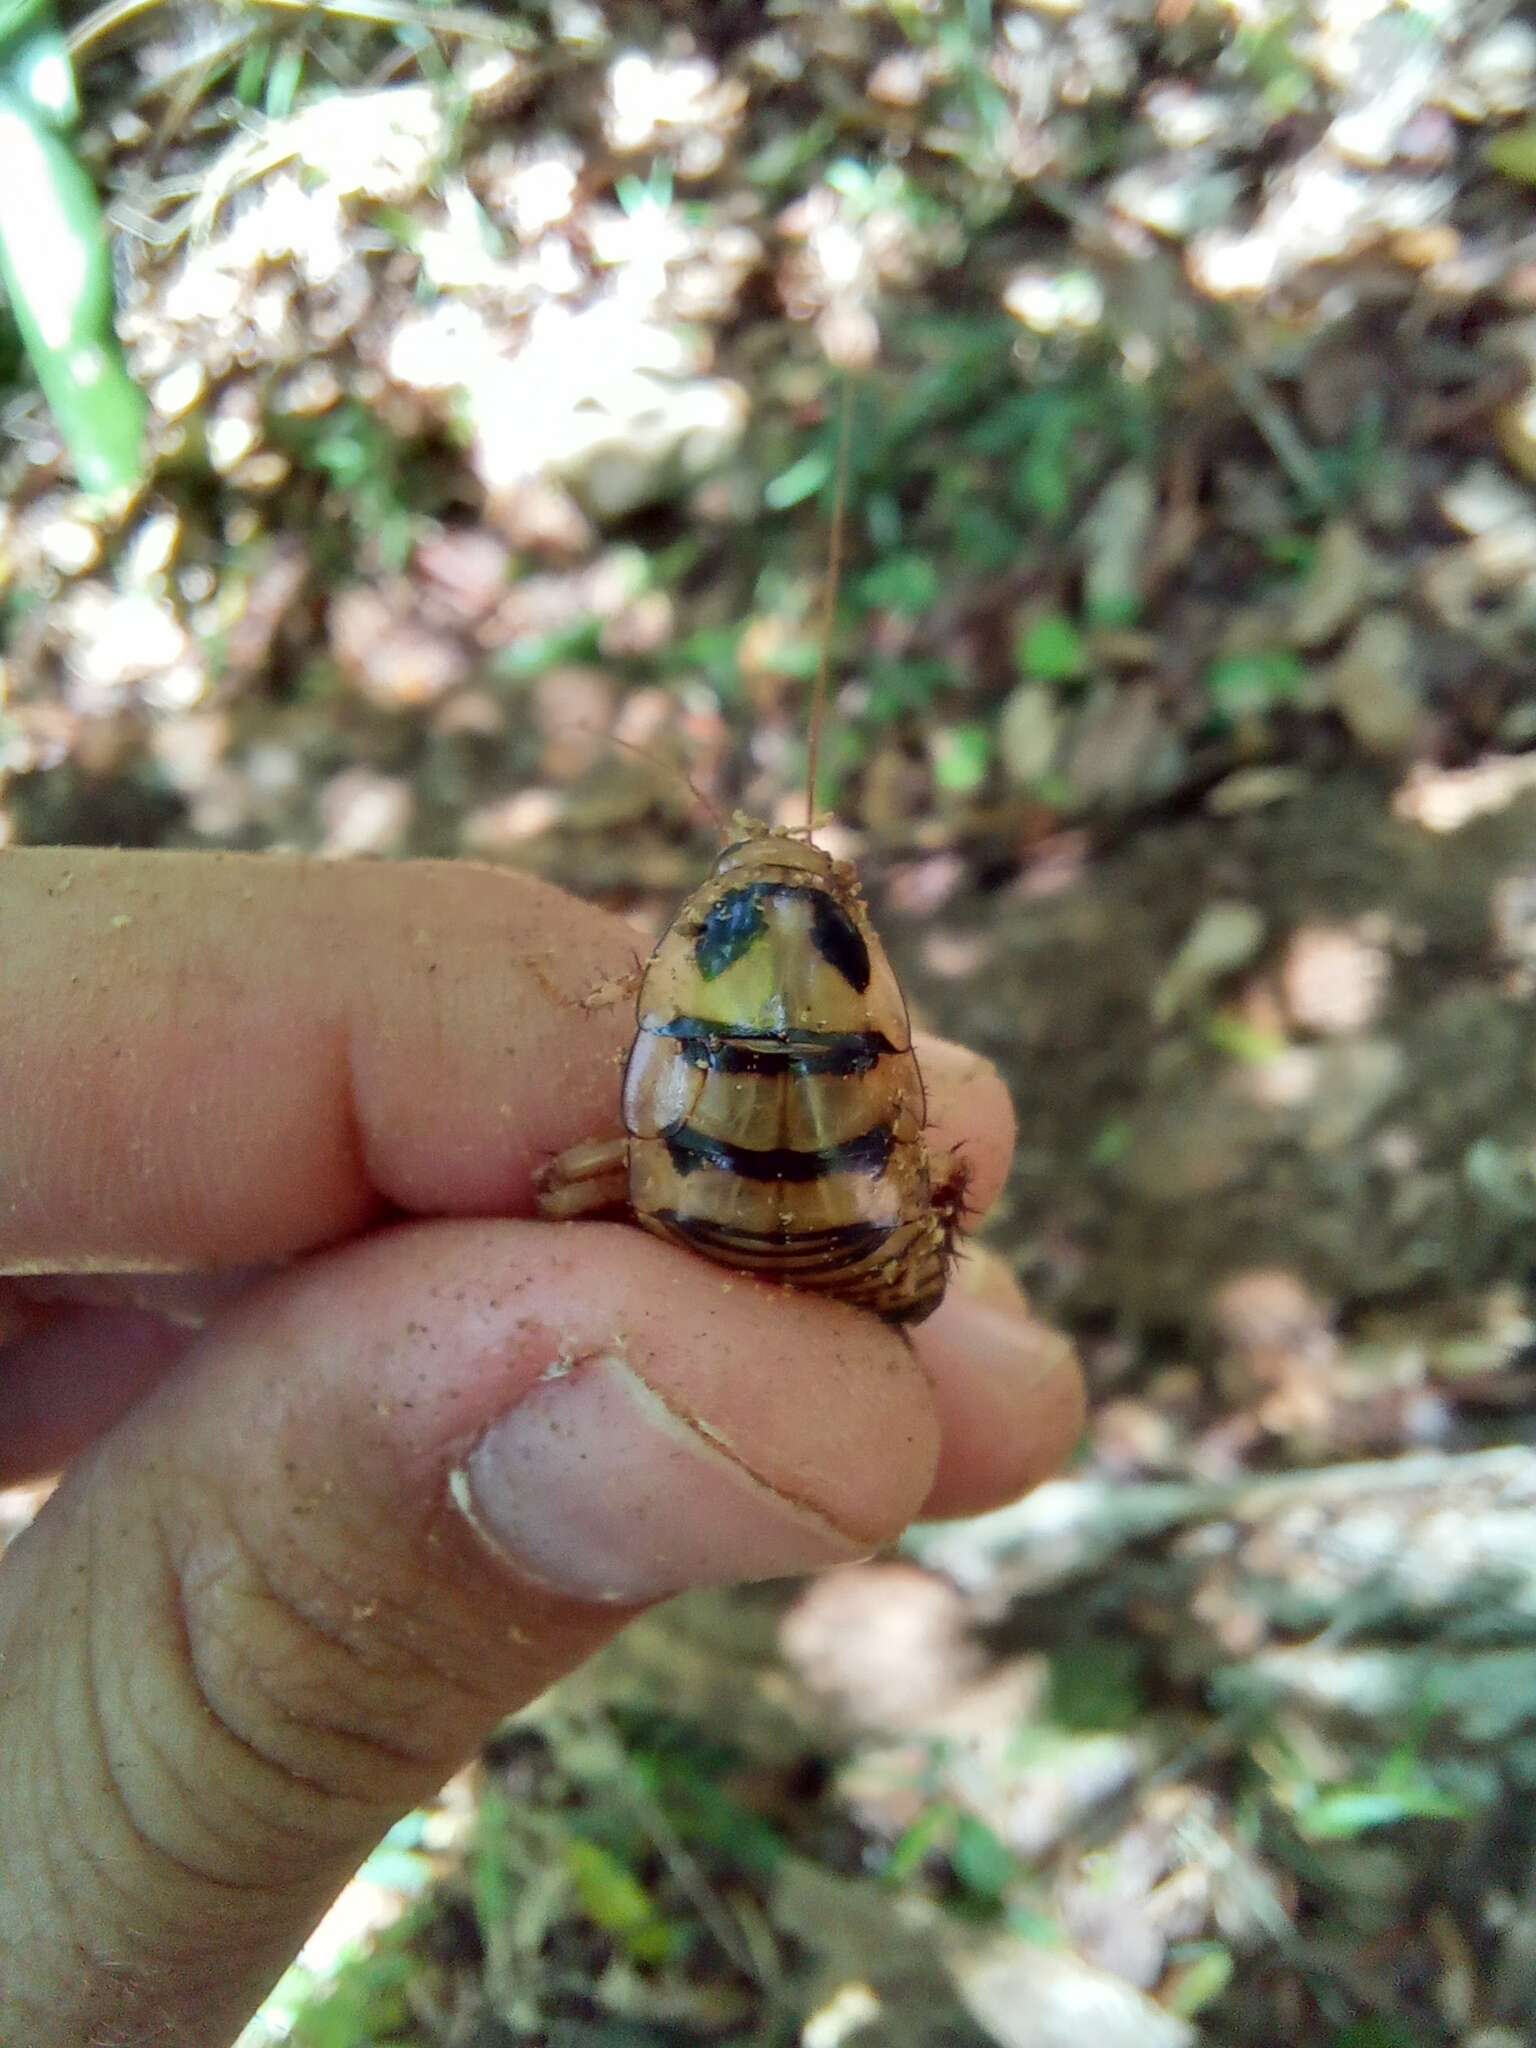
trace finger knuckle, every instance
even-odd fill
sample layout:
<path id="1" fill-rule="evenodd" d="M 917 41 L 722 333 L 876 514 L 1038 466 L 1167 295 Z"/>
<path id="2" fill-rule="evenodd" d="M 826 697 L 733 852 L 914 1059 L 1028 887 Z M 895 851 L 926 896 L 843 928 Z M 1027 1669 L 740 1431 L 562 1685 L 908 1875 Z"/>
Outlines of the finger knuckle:
<path id="1" fill-rule="evenodd" d="M 359 1589 L 294 1540 L 274 1542 L 203 1506 L 192 1520 L 161 1529 L 163 1605 L 189 1743 L 177 1742 L 172 1758 L 185 1802 L 213 1811 L 223 1833 L 258 1841 L 267 1859 L 284 1842 L 312 1848 L 317 1841 L 348 1841 L 375 1818 L 435 1782 L 451 1759 L 440 1747 L 444 1712 L 456 1689 L 398 1610 L 386 1618 L 382 1594 Z M 147 1739 L 170 1751 L 169 1733 L 146 1725 Z"/>

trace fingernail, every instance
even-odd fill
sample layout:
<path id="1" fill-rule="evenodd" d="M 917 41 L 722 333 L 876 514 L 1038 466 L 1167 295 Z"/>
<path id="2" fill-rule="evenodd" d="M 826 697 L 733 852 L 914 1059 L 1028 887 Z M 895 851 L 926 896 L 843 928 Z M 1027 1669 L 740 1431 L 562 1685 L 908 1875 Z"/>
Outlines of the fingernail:
<path id="1" fill-rule="evenodd" d="M 480 1440 L 455 1480 L 454 1497 L 479 1531 L 521 1574 L 573 1597 L 613 1603 L 643 1603 L 696 1586 L 785 1576 L 863 1557 L 869 1550 L 810 1507 L 779 1494 L 751 1473 L 729 1447 L 671 1408 L 618 1357 L 604 1355 L 581 1361 L 571 1371 L 544 1380 Z"/>

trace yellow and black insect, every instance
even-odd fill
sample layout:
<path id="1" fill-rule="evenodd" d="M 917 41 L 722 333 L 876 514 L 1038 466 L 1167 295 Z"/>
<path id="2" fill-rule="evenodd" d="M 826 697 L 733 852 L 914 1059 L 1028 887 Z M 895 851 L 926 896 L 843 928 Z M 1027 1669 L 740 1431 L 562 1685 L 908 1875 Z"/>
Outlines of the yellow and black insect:
<path id="1" fill-rule="evenodd" d="M 662 937 L 643 976 L 622 1097 L 624 1138 L 576 1146 L 550 1163 L 540 1178 L 540 1212 L 555 1218 L 626 1206 L 641 1225 L 723 1264 L 849 1301 L 897 1322 L 919 1322 L 942 1300 L 964 1188 L 958 1173 L 935 1189 L 925 1137 L 925 1096 L 901 991 L 869 919 L 853 868 L 816 847 L 810 834 L 736 820 L 738 835 Z M 819 680 L 812 729 L 811 785 L 823 687 Z M 835 585 L 839 522 L 835 518 L 829 593 Z"/>
<path id="2" fill-rule="evenodd" d="M 961 1191 L 954 1185 L 935 1198 L 926 1143 L 924 1091 L 900 989 L 868 919 L 853 870 L 800 835 L 744 823 L 745 836 L 725 850 L 659 942 L 644 975 L 622 1100 L 626 1138 L 572 1148 L 550 1164 L 541 1179 L 541 1211 L 554 1217 L 627 1204 L 643 1226 L 725 1264 L 864 1306 L 894 1321 L 918 1322 L 936 1307 L 944 1292 Z"/>

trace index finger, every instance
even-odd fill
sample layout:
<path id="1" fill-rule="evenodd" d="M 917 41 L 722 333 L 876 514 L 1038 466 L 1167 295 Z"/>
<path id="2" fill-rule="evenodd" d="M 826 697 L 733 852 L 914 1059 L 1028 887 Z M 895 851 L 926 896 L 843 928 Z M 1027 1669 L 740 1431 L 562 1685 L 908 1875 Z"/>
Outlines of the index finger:
<path id="1" fill-rule="evenodd" d="M 612 1130 L 634 1011 L 627 1000 L 593 1000 L 636 965 L 636 937 L 622 921 L 519 874 L 457 862 L 325 863 L 281 857 L 27 848 L 0 857 L 0 1272 L 175 1270 L 276 1260 L 346 1238 L 384 1216 L 531 1214 L 534 1172 L 564 1146 Z M 941 1141 L 965 1143 L 980 1201 L 993 1192 L 1006 1165 L 1007 1099 L 986 1064 L 954 1057 L 952 1083 L 929 1062 L 929 1094 Z"/>
<path id="2" fill-rule="evenodd" d="M 280 857 L 132 854 L 38 849 L 0 855 L 0 1092 L 8 1106 L 0 1133 L 0 1270 L 199 1266 L 275 1259 L 350 1235 L 382 1213 L 462 1215 L 530 1209 L 535 1165 L 609 1117 L 626 1011 L 582 1001 L 634 958 L 621 924 L 532 879 L 456 863 L 326 864 Z"/>

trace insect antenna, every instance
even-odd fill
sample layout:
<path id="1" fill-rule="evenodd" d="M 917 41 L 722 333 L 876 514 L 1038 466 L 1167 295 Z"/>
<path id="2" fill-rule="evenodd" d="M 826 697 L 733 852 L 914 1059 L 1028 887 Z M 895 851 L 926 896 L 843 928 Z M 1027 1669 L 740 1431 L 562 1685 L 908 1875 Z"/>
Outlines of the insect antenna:
<path id="1" fill-rule="evenodd" d="M 698 786 L 676 762 L 667 761 L 658 749 L 623 739 L 611 733 L 601 735 L 606 743 L 628 752 L 677 777 L 684 783 L 700 807 L 711 820 L 723 838 L 728 836 L 728 823 L 722 811 Z"/>
<path id="2" fill-rule="evenodd" d="M 815 830 L 817 776 L 821 738 L 831 667 L 831 646 L 843 559 L 847 488 L 850 457 L 852 408 L 852 378 L 845 373 L 840 394 L 833 500 L 827 566 L 821 594 L 818 663 L 811 705 L 807 751 L 806 830 L 808 839 Z"/>

